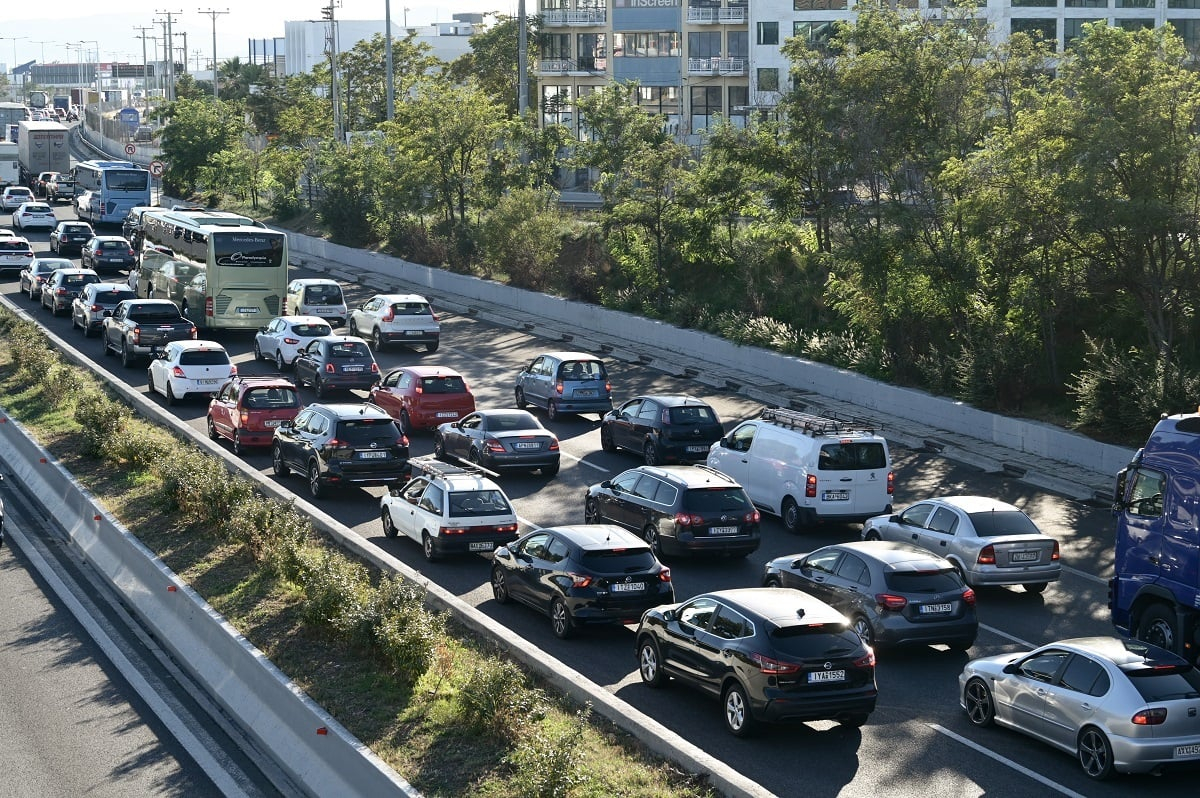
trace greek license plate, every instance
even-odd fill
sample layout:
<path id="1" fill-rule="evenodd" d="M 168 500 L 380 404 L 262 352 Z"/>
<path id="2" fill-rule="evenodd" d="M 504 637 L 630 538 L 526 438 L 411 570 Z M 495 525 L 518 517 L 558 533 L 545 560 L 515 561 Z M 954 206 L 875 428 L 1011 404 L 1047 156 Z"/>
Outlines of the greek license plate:
<path id="1" fill-rule="evenodd" d="M 215 385 L 218 383 L 218 379 L 201 379 L 197 380 L 198 385 L 206 386 Z"/>
<path id="2" fill-rule="evenodd" d="M 1011 562 L 1035 562 L 1038 558 L 1038 551 L 1017 551 L 1012 553 L 1011 558 Z"/>
<path id="3" fill-rule="evenodd" d="M 849 497 L 849 491 L 840 490 L 838 491 L 825 491 L 823 494 L 823 501 L 847 501 Z"/>
<path id="4" fill-rule="evenodd" d="M 271 427 L 271 428 L 280 426 L 282 422 L 281 420 L 268 420 L 263 423 L 267 427 Z"/>
<path id="5" fill-rule="evenodd" d="M 360 459 L 384 459 L 388 456 L 388 452 L 383 450 L 373 450 L 369 451 L 360 451 L 358 455 Z"/>
<path id="6" fill-rule="evenodd" d="M 700 445 L 690 445 L 685 449 L 691 453 L 701 453 L 706 452 L 710 449 L 708 446 Z"/>
<path id="7" fill-rule="evenodd" d="M 411 337 L 416 337 L 424 335 L 424 331 L 420 330 L 406 330 L 404 335 Z"/>
<path id="8" fill-rule="evenodd" d="M 738 526 L 716 526 L 714 527 L 710 527 L 709 532 L 710 535 L 736 535 L 738 532 Z"/>
<path id="9" fill-rule="evenodd" d="M 458 415 L 458 413 L 454 411 L 447 411 L 443 412 L 438 412 L 437 415 L 438 418 L 456 418 Z"/>
<path id="10" fill-rule="evenodd" d="M 105 258 L 104 261 L 110 263 L 122 263 L 124 259 L 120 258 Z"/>
<path id="11" fill-rule="evenodd" d="M 846 670 L 829 670 L 827 671 L 813 671 L 808 674 L 808 683 L 835 682 L 844 681 L 846 677 Z"/>
<path id="12" fill-rule="evenodd" d="M 347 373 L 356 372 L 363 372 L 363 366 L 345 366 L 342 370 Z"/>
<path id="13" fill-rule="evenodd" d="M 1190 745 L 1177 746 L 1174 750 L 1174 758 L 1188 758 L 1200 756 L 1200 745 L 1194 744 Z"/>
<path id="14" fill-rule="evenodd" d="M 515 449 L 524 449 L 522 450 L 536 449 L 540 448 L 540 444 L 533 442 L 518 442 L 513 445 Z"/>
<path id="15" fill-rule="evenodd" d="M 470 542 L 468 545 L 468 551 L 492 551 L 494 548 L 494 543 L 489 541 L 483 541 L 479 542 Z"/>
<path id="16" fill-rule="evenodd" d="M 574 391 L 574 396 L 580 398 L 591 398 L 597 395 L 595 389 L 578 389 Z"/>
<path id="17" fill-rule="evenodd" d="M 645 582 L 631 582 L 629 583 L 614 583 L 610 585 L 611 592 L 639 592 L 645 589 Z"/>
<path id="18" fill-rule="evenodd" d="M 943 603 L 941 604 L 931 604 L 921 605 L 919 610 L 920 614 L 946 614 L 951 612 L 953 606 L 949 603 Z"/>
<path id="19" fill-rule="evenodd" d="M 237 313 L 256 314 L 259 312 L 259 307 L 254 307 L 241 306 L 237 307 Z"/>

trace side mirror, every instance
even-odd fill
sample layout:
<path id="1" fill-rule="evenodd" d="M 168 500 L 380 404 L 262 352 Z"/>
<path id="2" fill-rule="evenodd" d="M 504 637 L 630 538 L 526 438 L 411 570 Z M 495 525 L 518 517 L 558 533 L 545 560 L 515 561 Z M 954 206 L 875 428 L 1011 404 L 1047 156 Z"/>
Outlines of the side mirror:
<path id="1" fill-rule="evenodd" d="M 279 425 L 278 429 L 290 430 L 294 428 L 294 421 L 289 419 L 281 421 Z"/>
<path id="2" fill-rule="evenodd" d="M 611 480 L 606 480 L 600 483 L 600 488 L 611 489 L 617 491 L 618 489 L 613 487 Z"/>
<path id="3" fill-rule="evenodd" d="M 402 495 L 402 490 L 397 487 L 390 487 L 389 490 L 389 495 L 393 497 L 398 497 Z"/>
<path id="4" fill-rule="evenodd" d="M 721 438 L 718 443 L 723 448 L 731 448 L 731 439 L 727 436 Z"/>
<path id="5" fill-rule="evenodd" d="M 675 609 L 671 609 L 663 611 L 663 617 L 665 621 L 669 622 L 673 622 L 677 620 L 677 614 Z"/>
<path id="6" fill-rule="evenodd" d="M 894 514 L 889 517 L 889 521 L 892 523 L 904 523 L 901 518 L 900 514 Z"/>
<path id="7" fill-rule="evenodd" d="M 1012 662 L 1004 666 L 1002 672 L 1006 674 L 1014 674 L 1019 672 L 1019 667 L 1017 662 Z"/>

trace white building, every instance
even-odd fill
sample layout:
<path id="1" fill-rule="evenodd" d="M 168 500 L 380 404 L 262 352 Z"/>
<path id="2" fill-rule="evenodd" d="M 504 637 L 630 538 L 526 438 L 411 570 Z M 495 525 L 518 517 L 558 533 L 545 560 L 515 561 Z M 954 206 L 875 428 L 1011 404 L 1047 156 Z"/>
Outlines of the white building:
<path id="1" fill-rule="evenodd" d="M 317 64 L 327 63 L 329 59 L 327 47 L 329 21 L 284 21 L 285 47 L 284 56 L 286 75 L 309 73 Z M 428 45 L 433 55 L 443 61 L 449 62 L 470 51 L 469 38 L 478 28 L 474 23 L 456 20 L 450 23 L 437 23 L 426 26 L 405 28 L 392 22 L 392 42 L 405 38 L 410 30 L 417 31 L 416 41 Z M 361 41 L 367 41 L 377 34 L 385 34 L 385 23 L 381 20 L 337 20 L 337 52 L 345 52 Z"/>

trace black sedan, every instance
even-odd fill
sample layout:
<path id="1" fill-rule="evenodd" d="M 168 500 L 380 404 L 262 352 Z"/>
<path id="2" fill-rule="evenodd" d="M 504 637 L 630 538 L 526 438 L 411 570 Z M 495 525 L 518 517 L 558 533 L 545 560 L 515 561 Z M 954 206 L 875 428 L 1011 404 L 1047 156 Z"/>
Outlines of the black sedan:
<path id="1" fill-rule="evenodd" d="M 491 580 L 494 598 L 501 604 L 516 600 L 550 616 L 553 633 L 565 639 L 579 626 L 587 624 L 633 624 L 648 609 L 675 601 L 669 568 L 660 563 L 645 542 L 619 527 L 601 524 L 564 526 L 538 529 L 494 552 Z"/>
<path id="2" fill-rule="evenodd" d="M 560 450 L 558 438 L 543 426 L 530 412 L 522 410 L 502 409 L 474 411 L 456 422 L 440 424 L 434 432 L 434 451 L 438 458 L 466 460 L 492 470 L 511 469 L 541 470 L 543 475 L 549 477 L 556 475 L 560 465 Z"/>
<path id="3" fill-rule="evenodd" d="M 683 395 L 647 395 L 633 398 L 602 416 L 600 431 L 601 445 L 606 452 L 622 448 L 641 454 L 646 464 L 702 462 L 706 460 L 711 445 L 723 436 L 723 428 L 719 417 L 714 409 L 700 399 Z"/>
<path id="4" fill-rule="evenodd" d="M 318 398 L 325 398 L 331 389 L 369 389 L 379 378 L 378 366 L 366 342 L 362 339 L 354 336 L 330 335 L 312 339 L 297 355 L 293 363 L 296 386 L 312 385 Z"/>

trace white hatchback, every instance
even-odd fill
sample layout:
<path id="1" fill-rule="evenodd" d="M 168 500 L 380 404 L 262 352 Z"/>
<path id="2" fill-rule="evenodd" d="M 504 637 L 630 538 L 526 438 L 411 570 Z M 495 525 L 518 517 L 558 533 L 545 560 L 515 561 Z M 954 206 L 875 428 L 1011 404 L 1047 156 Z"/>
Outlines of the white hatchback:
<path id="1" fill-rule="evenodd" d="M 323 317 L 298 315 L 275 317 L 266 327 L 259 328 L 254 341 L 254 356 L 256 361 L 262 359 L 273 360 L 280 371 L 294 362 L 298 354 L 313 338 L 332 335 L 332 327 Z"/>
<path id="2" fill-rule="evenodd" d="M 58 221 L 52 208 L 44 202 L 27 202 L 20 205 L 12 214 L 13 223 L 16 228 L 23 232 L 31 228 L 40 228 L 52 230 L 57 226 Z"/>
<path id="3" fill-rule="evenodd" d="M 207 396 L 217 391 L 237 370 L 224 347 L 217 342 L 202 340 L 186 340 L 168 343 L 164 349 L 152 360 L 147 370 L 148 384 L 151 391 L 162 394 L 169 406 L 190 394 L 202 394 Z"/>
<path id="4" fill-rule="evenodd" d="M 377 294 L 350 312 L 349 325 L 349 334 L 367 339 L 375 351 L 380 353 L 387 344 L 423 345 L 426 352 L 432 353 L 437 351 L 440 341 L 440 323 L 425 297 L 414 294 Z"/>

